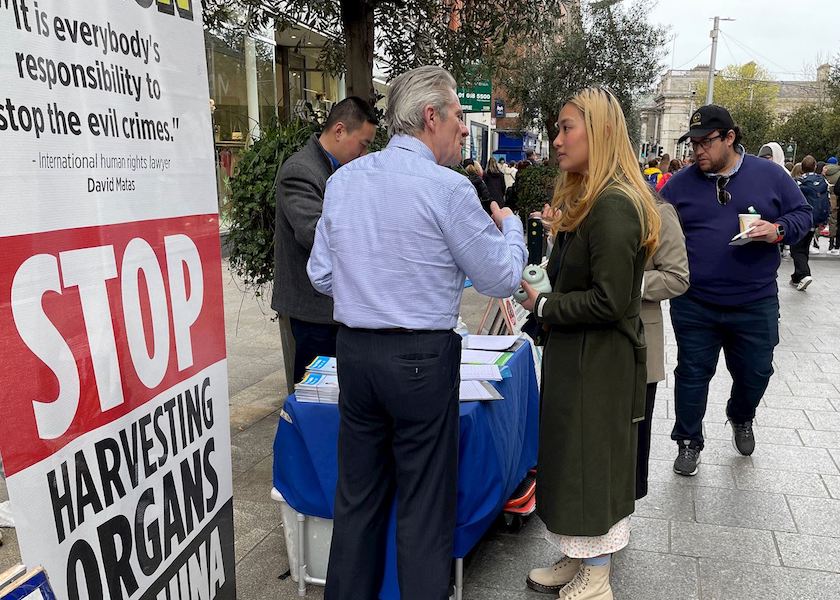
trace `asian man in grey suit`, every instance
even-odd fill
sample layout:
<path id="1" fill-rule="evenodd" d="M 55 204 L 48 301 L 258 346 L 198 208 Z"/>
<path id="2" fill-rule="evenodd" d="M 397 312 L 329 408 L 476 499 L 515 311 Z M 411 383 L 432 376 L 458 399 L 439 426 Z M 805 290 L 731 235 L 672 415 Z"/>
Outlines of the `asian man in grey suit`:
<path id="1" fill-rule="evenodd" d="M 274 267 L 274 285 L 271 306 L 281 316 L 281 334 L 289 331 L 283 327 L 287 321 L 294 340 L 294 357 L 293 380 L 287 383 L 289 387 L 302 378 L 306 366 L 318 355 L 335 356 L 337 325 L 333 320 L 333 299 L 314 290 L 306 273 L 306 265 L 314 242 L 316 224 L 321 215 L 326 181 L 339 167 L 366 153 L 376 133 L 377 115 L 367 102 L 357 97 L 349 97 L 335 105 L 329 115 L 321 135 L 313 135 L 299 151 L 288 158 L 279 169 L 276 181 L 276 209 Z M 288 353 L 292 346 L 284 341 L 284 353 Z"/>

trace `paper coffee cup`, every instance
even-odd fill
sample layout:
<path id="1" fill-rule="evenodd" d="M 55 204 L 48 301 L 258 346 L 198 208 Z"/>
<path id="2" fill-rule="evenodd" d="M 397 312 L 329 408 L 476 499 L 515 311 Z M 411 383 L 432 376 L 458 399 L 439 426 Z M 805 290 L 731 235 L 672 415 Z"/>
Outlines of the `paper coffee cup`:
<path id="1" fill-rule="evenodd" d="M 747 214 L 739 214 L 740 232 L 743 232 L 755 222 L 761 218 L 760 214 L 749 213 Z"/>

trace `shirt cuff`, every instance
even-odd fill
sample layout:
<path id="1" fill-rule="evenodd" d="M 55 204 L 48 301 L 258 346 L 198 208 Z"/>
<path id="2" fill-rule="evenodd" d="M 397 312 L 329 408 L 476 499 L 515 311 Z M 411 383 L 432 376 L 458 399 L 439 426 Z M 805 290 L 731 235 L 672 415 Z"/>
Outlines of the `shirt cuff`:
<path id="1" fill-rule="evenodd" d="M 503 219 L 502 224 L 501 230 L 504 235 L 513 232 L 518 232 L 524 235 L 523 225 L 521 220 L 518 216 L 514 215 Z"/>
<path id="2" fill-rule="evenodd" d="M 540 295 L 542 296 L 538 296 L 536 303 L 536 313 L 537 317 L 542 318 L 542 314 L 544 306 L 547 301 L 547 297 Z"/>

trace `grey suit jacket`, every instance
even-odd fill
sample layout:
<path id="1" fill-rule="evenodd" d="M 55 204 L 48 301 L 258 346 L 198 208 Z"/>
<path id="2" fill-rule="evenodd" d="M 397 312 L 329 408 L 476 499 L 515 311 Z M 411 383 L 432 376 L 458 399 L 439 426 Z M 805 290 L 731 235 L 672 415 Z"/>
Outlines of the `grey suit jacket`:
<path id="1" fill-rule="evenodd" d="M 313 135 L 306 144 L 282 164 L 276 177 L 276 217 L 274 237 L 274 283 L 271 306 L 277 312 L 300 320 L 315 323 L 333 323 L 333 299 L 319 293 L 312 286 L 306 272 L 306 266 L 314 241 L 316 225 L 321 215 L 326 182 L 333 172 L 332 163 L 319 142 L 317 135 Z"/>

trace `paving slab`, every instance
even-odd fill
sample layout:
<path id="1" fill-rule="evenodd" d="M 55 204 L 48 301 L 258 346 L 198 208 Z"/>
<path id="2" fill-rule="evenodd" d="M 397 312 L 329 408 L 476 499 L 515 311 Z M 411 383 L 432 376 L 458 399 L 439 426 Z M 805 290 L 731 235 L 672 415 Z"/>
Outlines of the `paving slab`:
<path id="1" fill-rule="evenodd" d="M 696 523 L 674 521 L 671 525 L 671 553 L 688 556 L 740 560 L 762 564 L 781 565 L 772 531 Z"/>
<path id="2" fill-rule="evenodd" d="M 831 598 L 840 598 L 840 574 L 784 567 L 775 567 L 728 560 L 712 559 L 700 559 L 700 583 L 702 590 L 701 600 L 827 600 Z"/>
<path id="3" fill-rule="evenodd" d="M 796 531 L 793 519 L 787 507 L 785 495 L 762 492 L 697 487 L 694 492 L 697 522 L 710 524 L 748 528 L 763 530 Z"/>
<path id="4" fill-rule="evenodd" d="M 815 498 L 800 496 L 788 496 L 787 500 L 799 533 L 828 536 L 840 538 L 840 500 L 835 499 Z"/>
<path id="5" fill-rule="evenodd" d="M 840 539 L 829 537 L 779 532 L 775 532 L 775 536 L 781 556 L 784 565 L 798 568 L 836 572 L 840 572 Z"/>

